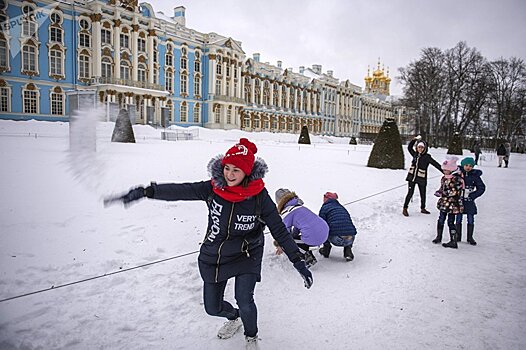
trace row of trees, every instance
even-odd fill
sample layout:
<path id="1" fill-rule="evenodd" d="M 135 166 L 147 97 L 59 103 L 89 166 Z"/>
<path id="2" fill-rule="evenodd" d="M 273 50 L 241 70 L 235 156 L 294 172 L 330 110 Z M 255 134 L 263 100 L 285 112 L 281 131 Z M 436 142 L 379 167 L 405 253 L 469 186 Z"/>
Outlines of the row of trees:
<path id="1" fill-rule="evenodd" d="M 406 67 L 399 69 L 400 74 L 398 78 L 404 86 L 403 104 L 417 111 L 416 130 L 434 146 L 447 146 L 452 136 L 457 133 L 465 140 L 464 147 L 469 147 L 474 140 L 481 141 L 485 147 L 494 147 L 496 143 L 507 140 L 515 147 L 524 140 L 526 129 L 526 67 L 524 61 L 518 58 L 500 59 L 489 62 L 476 48 L 472 48 L 462 41 L 452 48 L 444 51 L 438 48 L 424 48 L 418 60 L 412 62 Z"/>

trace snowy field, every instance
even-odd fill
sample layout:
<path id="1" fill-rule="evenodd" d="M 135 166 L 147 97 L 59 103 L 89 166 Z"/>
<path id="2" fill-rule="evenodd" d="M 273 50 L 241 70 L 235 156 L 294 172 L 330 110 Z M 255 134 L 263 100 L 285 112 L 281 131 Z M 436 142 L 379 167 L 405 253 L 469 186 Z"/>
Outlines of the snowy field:
<path id="1" fill-rule="evenodd" d="M 526 349 L 526 223 L 525 194 L 526 156 L 512 154 L 509 169 L 497 168 L 494 154 L 487 154 L 481 167 L 488 191 L 477 202 L 479 208 L 475 228 L 476 247 L 462 241 L 457 251 L 432 244 L 438 214 L 434 192 L 439 187 L 439 172 L 431 166 L 427 194 L 429 215 L 420 214 L 417 190 L 406 219 L 401 213 L 406 189 L 406 170 L 382 170 L 365 167 L 372 146 L 348 146 L 348 139 L 311 136 L 312 145 L 297 145 L 298 135 L 198 129 L 199 138 L 191 141 L 160 141 L 160 131 L 146 126 L 134 126 L 137 144 L 111 144 L 112 123 L 100 123 L 97 127 L 97 153 L 69 154 L 69 125 L 64 123 L 0 121 L 0 193 L 0 304 L 0 350 L 67 349 L 243 349 L 242 331 L 230 340 L 217 340 L 216 333 L 224 320 L 206 315 L 202 305 L 202 285 L 197 266 L 197 251 L 206 229 L 206 205 L 202 202 L 168 202 L 144 200 L 128 209 L 118 206 L 103 208 L 102 197 L 141 184 L 207 180 L 206 165 L 210 158 L 224 152 L 242 136 L 255 141 L 270 170 L 265 180 L 270 193 L 283 186 L 295 190 L 311 210 L 318 212 L 324 191 L 335 191 L 351 213 L 358 230 L 354 262 L 344 262 L 342 248 L 335 247 L 329 260 L 315 252 L 319 263 L 313 267 L 314 286 L 305 290 L 300 276 L 284 256 L 276 256 L 268 234 L 261 282 L 256 287 L 261 349 Z M 12 297 L 124 270 L 124 272 L 6 301 Z M 447 150 L 434 148 L 429 152 L 441 163 Z M 186 254 L 190 254 L 134 270 L 125 269 Z M 225 297 L 233 302 L 233 290 L 230 283 Z M 405 149 L 407 166 L 411 156 Z M 389 189 L 393 190 L 362 199 Z"/>

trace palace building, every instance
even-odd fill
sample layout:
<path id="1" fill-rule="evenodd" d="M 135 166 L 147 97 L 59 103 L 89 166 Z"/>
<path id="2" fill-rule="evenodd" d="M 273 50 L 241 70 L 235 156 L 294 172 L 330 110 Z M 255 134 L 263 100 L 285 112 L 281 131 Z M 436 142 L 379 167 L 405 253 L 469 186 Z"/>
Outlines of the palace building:
<path id="1" fill-rule="evenodd" d="M 175 7 L 173 14 L 155 13 L 151 5 L 132 0 L 86 0 L 64 1 L 38 0 L 0 0 L 0 115 L 1 119 L 69 121 L 71 93 L 85 92 L 93 94 L 98 102 L 106 107 L 108 116 L 116 117 L 121 108 L 127 109 L 133 122 L 166 127 L 173 125 L 258 131 L 299 132 L 304 124 L 314 133 L 341 136 L 364 137 L 375 133 L 389 112 L 390 103 L 377 97 L 389 95 L 389 77 L 378 67 L 371 77 L 367 76 L 365 91 L 352 83 L 335 78 L 332 71 L 322 72 L 322 66 L 302 67 L 295 73 L 292 68 L 283 69 L 279 60 L 277 66 L 261 62 L 259 53 L 247 59 L 240 41 L 214 33 L 201 33 L 186 26 L 186 9 L 182 6 Z"/>

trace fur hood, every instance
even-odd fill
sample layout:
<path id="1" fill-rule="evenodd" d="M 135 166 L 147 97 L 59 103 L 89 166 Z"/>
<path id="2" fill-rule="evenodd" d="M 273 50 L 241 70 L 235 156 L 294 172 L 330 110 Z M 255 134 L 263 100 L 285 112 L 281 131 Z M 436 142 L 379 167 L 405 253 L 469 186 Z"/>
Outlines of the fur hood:
<path id="1" fill-rule="evenodd" d="M 218 155 L 210 160 L 207 166 L 208 173 L 211 178 L 216 186 L 220 188 L 226 187 L 226 181 L 223 174 L 223 169 L 222 162 L 224 155 Z M 261 158 L 257 157 L 254 163 L 252 171 L 249 177 L 249 182 L 257 179 L 263 179 L 265 175 L 268 171 L 268 167 L 265 161 Z"/>
<path id="2" fill-rule="evenodd" d="M 298 204 L 302 204 L 304 203 L 299 201 L 301 201 L 295 192 L 290 192 L 286 194 L 277 202 L 277 208 L 279 213 L 281 214 L 285 208 L 285 205 L 291 200 L 295 198 L 298 198 Z"/>

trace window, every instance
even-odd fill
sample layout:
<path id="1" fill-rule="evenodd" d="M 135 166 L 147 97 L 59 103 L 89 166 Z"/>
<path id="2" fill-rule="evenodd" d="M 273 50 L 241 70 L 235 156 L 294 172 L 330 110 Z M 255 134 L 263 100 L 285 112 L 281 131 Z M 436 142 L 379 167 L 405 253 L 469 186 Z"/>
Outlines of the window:
<path id="1" fill-rule="evenodd" d="M 23 21 L 22 28 L 22 36 L 25 37 L 31 37 L 35 36 L 36 37 L 37 28 L 36 23 L 28 19 L 24 19 Z"/>
<path id="2" fill-rule="evenodd" d="M 216 73 L 217 75 L 221 75 L 222 73 L 222 61 L 220 56 L 217 57 Z"/>
<path id="3" fill-rule="evenodd" d="M 64 109 L 63 96 L 65 96 L 61 93 L 57 93 L 53 92 L 52 94 L 51 92 L 51 114 L 54 115 L 63 115 L 64 113 Z"/>
<path id="4" fill-rule="evenodd" d="M 200 121 L 200 105 L 198 104 L 197 103 L 194 107 L 193 112 L 193 122 L 195 123 L 199 123 Z"/>
<path id="5" fill-rule="evenodd" d="M 173 64 L 173 56 L 171 54 L 167 54 L 165 59 L 166 61 L 166 65 L 168 66 L 172 66 Z"/>
<path id="6" fill-rule="evenodd" d="M 88 48 L 91 46 L 90 43 L 90 35 L 86 33 L 80 33 L 79 38 L 79 45 L 80 47 L 84 47 Z"/>
<path id="7" fill-rule="evenodd" d="M 56 75 L 60 76 L 63 75 L 62 63 L 63 59 L 62 51 L 56 50 L 51 50 L 50 53 L 50 75 Z"/>
<path id="8" fill-rule="evenodd" d="M 52 13 L 50 17 L 52 23 L 55 24 L 60 24 L 61 20 L 62 20 L 61 16 L 57 13 Z"/>
<path id="9" fill-rule="evenodd" d="M 195 76 L 194 79 L 194 95 L 199 96 L 201 96 L 201 80 L 199 76 Z"/>
<path id="10" fill-rule="evenodd" d="M 23 110 L 25 114 L 36 114 L 37 112 L 38 99 L 37 92 L 35 91 L 28 90 L 24 90 L 23 93 Z"/>
<path id="11" fill-rule="evenodd" d="M 180 93 L 183 94 L 187 94 L 188 88 L 187 90 L 188 85 L 187 80 L 187 75 L 185 74 L 181 74 L 181 88 Z"/>
<path id="12" fill-rule="evenodd" d="M 181 57 L 180 61 L 181 69 L 182 70 L 186 70 L 187 68 L 187 58 L 185 57 Z"/>
<path id="13" fill-rule="evenodd" d="M 159 72 L 157 68 L 154 68 L 153 75 L 153 82 L 154 84 L 158 84 L 158 72 Z"/>
<path id="14" fill-rule="evenodd" d="M 88 55 L 84 55 L 82 53 L 79 57 L 79 78 L 83 79 L 87 79 L 90 78 L 90 59 Z"/>
<path id="15" fill-rule="evenodd" d="M 217 105 L 214 110 L 214 122 L 216 123 L 220 123 L 221 119 L 221 112 L 220 105 Z"/>
<path id="16" fill-rule="evenodd" d="M 89 22 L 85 19 L 81 19 L 79 23 L 79 24 L 82 29 L 87 30 L 91 27 L 90 26 Z"/>
<path id="17" fill-rule="evenodd" d="M 227 80 L 226 83 L 225 90 L 225 94 L 226 96 L 230 96 L 230 81 Z"/>
<path id="18" fill-rule="evenodd" d="M 244 120 L 244 128 L 250 128 L 251 124 L 250 117 L 245 117 Z"/>
<path id="19" fill-rule="evenodd" d="M 146 68 L 143 64 L 139 64 L 138 67 L 138 81 L 145 82 L 146 82 Z"/>
<path id="20" fill-rule="evenodd" d="M 229 107 L 227 111 L 227 118 L 226 122 L 227 124 L 231 124 L 232 118 L 232 107 Z"/>
<path id="21" fill-rule="evenodd" d="M 106 29 L 101 29 L 101 40 L 102 44 L 107 44 L 111 45 L 112 39 L 111 41 L 112 34 L 111 36 L 111 31 Z"/>
<path id="22" fill-rule="evenodd" d="M 126 61 L 122 61 L 121 63 L 120 70 L 120 78 L 122 79 L 129 80 L 130 78 L 130 69 L 129 65 Z"/>
<path id="23" fill-rule="evenodd" d="M 62 43 L 62 34 L 63 32 L 61 28 L 55 27 L 51 27 L 50 30 L 50 42 L 55 42 Z"/>
<path id="24" fill-rule="evenodd" d="M 165 77 L 165 90 L 172 92 L 173 92 L 173 73 L 169 71 L 167 71 Z"/>
<path id="25" fill-rule="evenodd" d="M 120 36 L 120 44 L 121 48 L 129 48 L 129 36 L 126 34 L 121 33 Z"/>
<path id="26" fill-rule="evenodd" d="M 200 71 L 200 63 L 199 61 L 195 61 L 194 64 L 194 72 L 199 73 Z"/>
<path id="27" fill-rule="evenodd" d="M 113 74 L 112 73 L 112 64 L 109 58 L 107 57 L 103 57 L 101 63 L 101 75 L 102 77 L 111 78 Z"/>
<path id="28" fill-rule="evenodd" d="M 226 66 L 226 76 L 229 77 L 230 77 L 230 66 L 228 63 Z"/>
<path id="29" fill-rule="evenodd" d="M 36 72 L 36 48 L 33 46 L 32 46 L 27 45 L 23 46 L 22 51 L 23 71 L 32 72 Z"/>
<path id="30" fill-rule="evenodd" d="M 180 110 L 180 121 L 183 122 L 187 122 L 187 106 L 185 102 L 184 101 L 181 105 Z"/>
<path id="31" fill-rule="evenodd" d="M 138 47 L 138 51 L 142 52 L 146 52 L 146 40 L 142 38 L 138 38 L 138 43 L 137 41 Z"/>
<path id="32" fill-rule="evenodd" d="M 0 90 L 0 112 L 8 112 L 10 111 L 9 106 L 9 100 L 10 102 L 9 93 L 9 89 L 4 87 L 1 87 Z"/>
<path id="33" fill-rule="evenodd" d="M 221 95 L 221 81 L 220 79 L 216 79 L 215 88 L 215 94 L 217 95 Z"/>
<path id="34" fill-rule="evenodd" d="M 0 39 L 0 68 L 3 68 L 7 70 L 8 66 L 8 54 L 7 41 L 3 39 Z"/>

